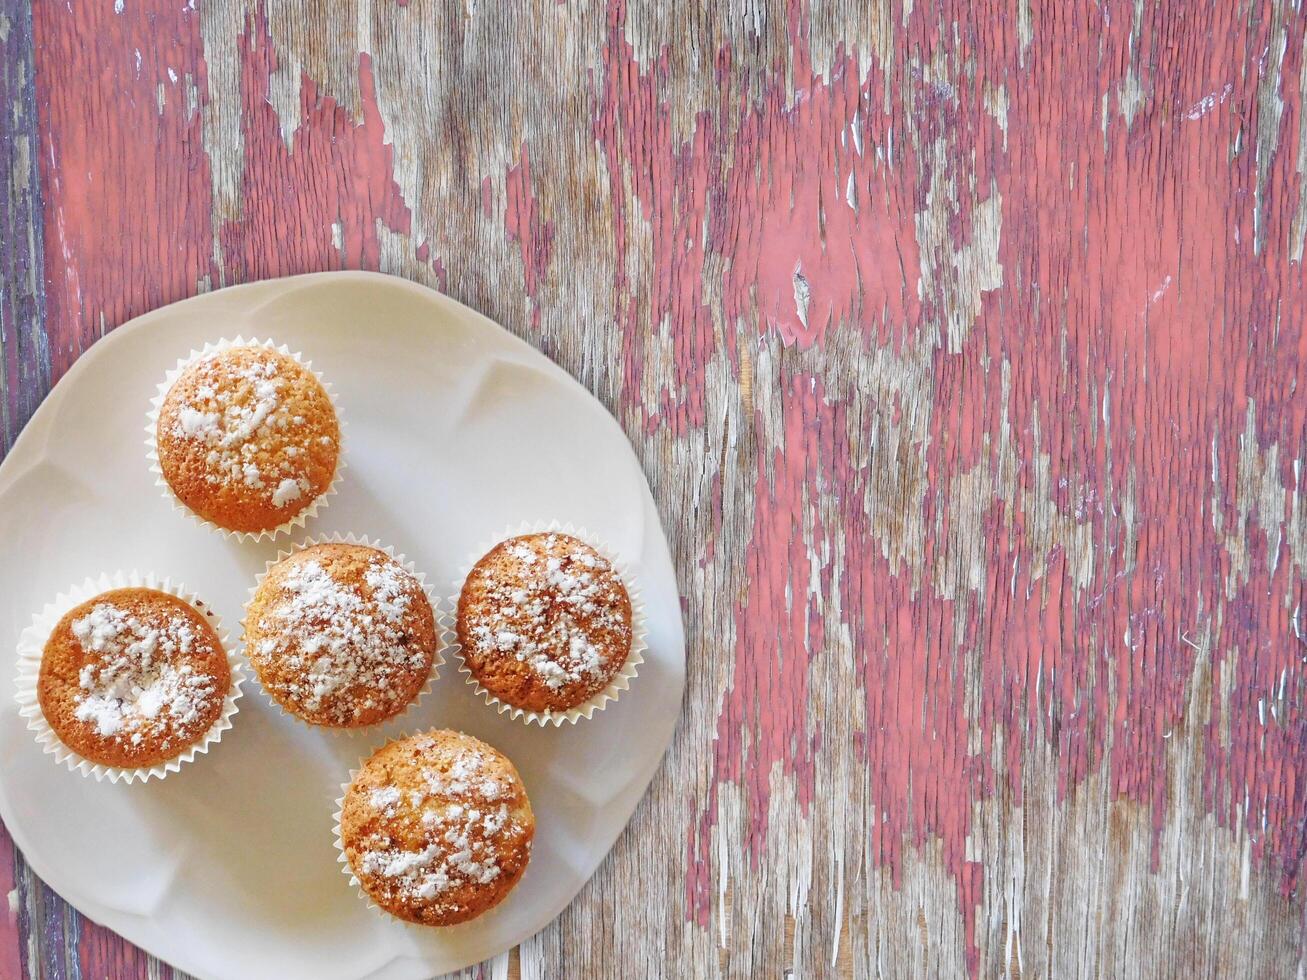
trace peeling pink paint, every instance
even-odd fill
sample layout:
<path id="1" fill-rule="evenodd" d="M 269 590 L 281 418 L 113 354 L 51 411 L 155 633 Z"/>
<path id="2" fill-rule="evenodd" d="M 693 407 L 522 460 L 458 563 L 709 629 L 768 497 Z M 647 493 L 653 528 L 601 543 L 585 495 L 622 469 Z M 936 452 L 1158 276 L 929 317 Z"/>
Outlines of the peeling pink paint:
<path id="1" fill-rule="evenodd" d="M 999 485 L 999 434 L 1005 416 L 1015 445 L 1016 483 L 983 520 L 984 588 L 959 600 L 967 639 L 955 651 L 949 636 L 959 608 L 890 570 L 860 508 L 866 474 L 845 466 L 849 403 L 828 403 L 799 375 L 781 392 L 785 453 L 759 463 L 746 600 L 738 607 L 735 669 L 718 722 L 713 781 L 688 848 L 694 862 L 686 893 L 696 920 L 706 925 L 714 877 L 709 839 L 721 784 L 739 784 L 748 802 L 744 840 L 761 853 L 774 770 L 793 780 L 799 801 L 809 800 L 821 733 L 807 714 L 807 659 L 821 655 L 822 614 L 802 599 L 811 580 L 827 588 L 834 568 L 811 568 L 802 537 L 837 533 L 802 521 L 823 487 L 839 487 L 847 564 L 838 571 L 865 692 L 869 729 L 860 741 L 881 821 L 869 828 L 872 855 L 899 875 L 903 845 L 938 837 L 957 887 L 972 969 L 983 868 L 965 860 L 971 802 L 1006 787 L 1020 800 L 1024 747 L 1031 738 L 1052 738 L 1064 796 L 1106 762 L 1115 794 L 1149 806 L 1159 835 L 1169 806 L 1165 736 L 1184 721 L 1196 654 L 1179 636 L 1203 628 L 1232 568 L 1212 507 L 1229 523 L 1239 513 L 1235 486 L 1246 404 L 1257 405 L 1258 447 L 1279 444 L 1280 486 L 1295 487 L 1290 461 L 1306 453 L 1307 401 L 1294 393 L 1307 365 L 1307 290 L 1285 254 L 1292 203 L 1259 203 L 1245 191 L 1259 181 L 1255 155 L 1220 153 L 1256 125 L 1256 74 L 1236 83 L 1229 100 L 1255 114 L 1212 112 L 1183 129 L 1154 111 L 1129 123 L 1115 108 L 1124 66 L 1131 63 L 1130 18 L 1110 18 L 1098 44 L 1026 50 L 1023 69 L 1017 39 L 975 50 L 965 30 L 950 57 L 981 62 L 986 78 L 1009 76 L 1006 133 L 969 92 L 945 90 L 917 75 L 915 140 L 906 139 L 900 90 L 886 114 L 878 68 L 858 82 L 855 57 L 838 58 L 828 80 L 807 70 L 805 7 L 792 5 L 793 92 L 775 81 L 748 113 L 701 118 L 690 143 L 671 147 L 659 64 L 637 66 L 621 32 L 624 8 L 611 3 L 606 103 L 597 126 L 613 174 L 627 172 L 654 234 L 658 289 L 647 316 L 618 309 L 628 352 L 626 393 L 651 420 L 699 423 L 694 407 L 707 359 L 695 229 L 709 222 L 708 251 L 724 257 L 726 315 L 757 318 L 791 344 L 819 344 L 830 321 L 849 320 L 882 344 L 903 341 L 941 315 L 951 268 L 923 288 L 914 220 L 935 182 L 954 178 L 953 252 L 975 239 L 976 207 L 1000 195 L 1002 287 L 986 294 L 957 354 L 937 353 L 931 392 L 924 568 L 938 567 L 952 522 L 949 480 L 978 464 Z M 1307 804 L 1307 730 L 1301 721 L 1262 724 L 1257 704 L 1280 684 L 1302 685 L 1301 653 L 1290 624 L 1293 577 L 1282 535 L 1254 535 L 1251 566 L 1276 571 L 1237 588 L 1211 643 L 1213 671 L 1219 679 L 1229 650 L 1239 651 L 1228 750 L 1207 739 L 1209 804 L 1223 824 L 1268 825 L 1252 835 L 1255 855 L 1274 855 L 1288 890 L 1297 884 L 1307 832 L 1295 815 Z M 641 405 L 639 338 L 667 316 L 676 346 L 681 402 Z M 1096 564 L 1083 587 L 1061 546 L 1045 554 L 1023 503 L 1046 493 L 1056 516 L 1090 528 Z M 926 688 L 942 657 L 971 656 L 982 656 L 980 717 L 968 718 L 960 690 Z M 1285 109 L 1270 186 L 1291 199 L 1302 178 L 1290 170 L 1300 117 Z M 1151 79 L 1153 106 L 1194 104 L 1174 74 Z M 1220 89 L 1240 66 L 1214 59 L 1208 79 L 1185 78 L 1198 93 Z M 1135 64 L 1150 65 L 1166 40 L 1160 24 L 1145 24 Z M 948 170 L 910 155 L 944 139 Z M 1110 97 L 1106 137 L 1066 139 L 1066 133 L 1098 134 L 1102 91 Z M 721 178 L 715 142 L 729 132 L 733 164 Z M 1285 53 L 1286 77 L 1296 77 L 1303 47 L 1296 37 Z M 1251 29 L 1228 11 L 1215 29 L 1224 37 Z M 1275 222 L 1256 255 L 1254 214 Z M 871 163 L 896 132 L 894 168 Z M 1090 93 L 1085 99 L 1045 99 L 1052 86 Z M 997 357 L 1012 364 L 1013 385 L 1005 400 Z M 1221 462 L 1215 502 L 1211 497 L 1211 445 Z M 935 28 L 918 9 L 907 30 L 919 34 Z M 981 751 L 967 753 L 967 725 L 981 729 Z M 1265 48 L 1267 41 L 1243 37 L 1225 51 Z M 1035 482 L 1039 456 L 1048 456 L 1049 483 Z M 859 127 L 863 153 L 849 147 L 850 125 Z M 805 279 L 805 316 L 796 295 L 796 272 Z M 852 174 L 856 210 L 840 188 Z M 1133 505 L 1135 527 L 1120 518 Z"/>
<path id="2" fill-rule="evenodd" d="M 963 717 L 962 674 L 951 688 L 927 686 L 941 631 L 952 627 L 954 604 L 924 592 L 914 594 L 908 577 L 893 575 L 882 561 L 862 506 L 866 476 L 852 467 L 846 407 L 829 402 L 816 378 L 800 375 L 789 380 L 782 396 L 785 448 L 760 461 L 756 479 L 754 523 L 747 551 L 749 594 L 737 608 L 735 670 L 717 723 L 712 789 L 691 847 L 693 872 L 687 882 L 687 898 L 698 922 L 708 924 L 712 825 L 716 822 L 716 788 L 725 781 L 739 784 L 745 792 L 749 815 L 745 843 L 755 860 L 764 847 L 772 773 L 777 766 L 795 780 L 797 798 L 805 810 L 811 803 L 822 728 L 814 722 L 807 681 L 811 659 L 826 655 L 824 618 L 812 585 L 827 595 L 835 586 L 835 566 L 827 559 L 814 560 L 838 534 L 850 556 L 870 556 L 842 571 L 839 587 L 852 615 L 858 641 L 858 671 L 871 726 L 860 742 L 876 810 L 887 814 L 868 828 L 870 854 L 899 880 L 904 843 L 922 846 L 930 835 L 943 838 L 946 865 L 955 878 L 969 945 L 974 949 L 975 911 L 983 883 L 983 867 L 965 859 L 965 839 L 971 828 L 965 789 L 979 792 L 984 778 L 983 760 L 967 754 L 967 727 L 922 719 Z M 825 485 L 842 487 L 839 526 L 828 528 L 806 503 Z"/>
<path id="3" fill-rule="evenodd" d="M 289 150 L 283 140 L 280 123 L 269 99 L 269 80 L 278 60 L 261 13 L 241 36 L 243 117 L 246 164 L 242 181 L 242 210 L 239 217 L 226 223 L 220 234 L 228 278 L 236 281 L 281 276 L 310 270 L 378 267 L 380 260 L 376 223 L 379 219 L 394 232 L 410 233 L 412 216 L 393 177 L 393 148 L 385 143 L 384 127 L 378 110 L 370 54 L 359 55 L 359 83 L 363 121 L 356 126 L 349 112 L 329 96 L 320 96 L 312 79 L 301 79 L 300 116 Z"/>
<path id="4" fill-rule="evenodd" d="M 645 69 L 635 61 L 634 50 L 625 37 L 625 3 L 609 3 L 602 89 L 593 131 L 607 160 L 616 254 L 617 320 L 622 336 L 623 373 L 628 400 L 644 416 L 647 429 L 669 423 L 678 434 L 704 422 L 703 378 L 707 363 L 715 351 L 711 314 L 705 305 L 701 277 L 704 255 L 703 230 L 708 201 L 708 177 L 717 160 L 711 128 L 702 117 L 690 145 L 674 145 L 669 110 L 657 95 L 667 71 L 665 58 Z M 627 222 L 624 175 L 628 177 L 651 232 L 656 273 L 651 297 L 630 295 L 626 276 Z M 658 405 L 643 405 L 636 398 L 645 369 L 641 337 L 670 325 L 675 377 L 662 379 L 664 392 Z"/>
<path id="5" fill-rule="evenodd" d="M 422 240 L 415 250 L 415 258 L 421 263 L 429 265 L 435 275 L 440 291 L 447 291 L 447 273 L 442 260 L 439 256 L 432 257 L 429 240 Z"/>
<path id="6" fill-rule="evenodd" d="M 57 332 L 50 345 L 53 375 L 58 378 L 103 331 L 154 308 L 190 295 L 211 270 L 211 180 L 208 156 L 203 152 L 201 112 L 188 101 L 186 85 L 193 82 L 202 100 L 208 83 L 198 16 L 183 5 L 145 0 L 131 4 L 116 16 L 112 4 L 95 4 L 76 12 L 48 3 L 33 7 L 33 33 L 42 58 L 60 61 L 63 74 L 93 81 L 115 110 L 103 113 L 104 102 L 86 98 L 85 90 L 53 85 L 39 70 L 36 79 L 42 138 L 40 161 L 42 185 L 51 202 L 45 245 L 48 318 Z M 80 19 L 77 33 L 67 30 L 62 20 L 74 16 Z M 166 73 L 171 67 L 179 77 L 174 84 Z"/>
<path id="7" fill-rule="evenodd" d="M 1180 635 L 1201 632 L 1231 569 L 1212 509 L 1212 446 L 1220 472 L 1215 497 L 1227 523 L 1237 514 L 1235 484 L 1246 405 L 1256 404 L 1260 445 L 1279 442 L 1283 462 L 1303 453 L 1307 405 L 1291 393 L 1307 362 L 1307 290 L 1284 254 L 1291 208 L 1264 206 L 1266 219 L 1285 222 L 1267 232 L 1264 253 L 1254 254 L 1256 199 L 1240 190 L 1257 184 L 1255 155 L 1226 153 L 1257 120 L 1256 73 L 1236 81 L 1231 98 L 1253 114 L 1210 112 L 1199 124 L 1179 126 L 1156 110 L 1159 106 L 1182 105 L 1242 74 L 1228 52 L 1266 46 L 1233 11 L 1222 11 L 1215 35 L 1239 39 L 1197 74 L 1152 76 L 1151 112 L 1129 122 L 1114 110 L 1104 139 L 1065 140 L 1055 134 L 1094 131 L 1101 119 L 1098 98 L 1045 100 L 1039 94 L 1054 84 L 1090 92 L 1115 90 L 1101 65 L 1126 63 L 1130 18 L 1111 19 L 1100 35 L 1108 60 L 1085 47 L 1044 53 L 1030 61 L 1025 82 L 1008 86 L 1008 132 L 1022 134 L 991 167 L 1004 202 L 1002 262 L 1009 269 L 1038 254 L 1021 287 L 1009 280 L 998 303 L 1008 310 L 1039 310 L 1020 334 L 989 304 L 971 340 L 976 352 L 1000 349 L 1024 370 L 1008 407 L 1026 459 L 1032 458 L 1036 413 L 1055 484 L 1083 487 L 1098 504 L 1085 518 L 1116 553 L 1101 554 L 1093 583 L 1081 593 L 1058 593 L 1062 630 L 1007 632 L 1023 641 L 1004 658 L 1010 670 L 1041 661 L 1058 720 L 1063 784 L 1068 790 L 1097 763 L 1104 720 L 1112 725 L 1110 771 L 1116 793 L 1150 806 L 1159 835 L 1168 807 L 1164 737 L 1184 720 L 1196 653 Z M 1256 700 L 1301 669 L 1283 597 L 1291 590 L 1286 554 L 1280 554 L 1275 574 L 1236 591 L 1210 643 L 1215 671 L 1234 648 L 1240 650 L 1228 754 L 1213 738 L 1207 744 L 1209 803 L 1224 824 L 1259 822 L 1263 808 L 1272 816 L 1264 834 L 1253 833 L 1253 850 L 1275 852 L 1290 886 L 1299 873 L 1304 840 L 1301 822 L 1283 818 L 1303 806 L 1304 730 L 1259 722 Z M 1124 543 L 1119 520 L 1133 466 L 1140 522 L 1134 574 L 1125 588 L 1116 586 Z M 1144 65 L 1168 42 L 1162 23 L 1146 22 L 1136 48 Z M 1297 186 L 1282 148 L 1295 146 L 1296 132 L 1285 126 L 1274 185 L 1281 192 Z M 991 685 L 993 712 L 1015 711 L 1021 692 Z M 1118 692 L 1148 692 L 1148 698 L 1120 696 L 1109 719 L 1109 679 Z M 1086 433 L 1086 420 L 1101 419 L 1109 390 L 1111 423 Z M 1025 725 L 1035 725 L 1039 706 L 1025 700 Z M 987 397 L 977 391 L 959 393 L 960 406 Z M 1273 554 L 1253 554 L 1254 567 L 1269 568 Z M 1063 289 L 1057 306 L 1034 301 Z M 1286 60 L 1298 64 L 1303 45 L 1294 43 Z M 1082 176 L 1072 187 L 1055 177 L 1072 172 Z M 1288 465 L 1279 474 L 1283 486 L 1294 486 Z M 1058 228 L 1084 228 L 1084 235 L 1058 235 Z M 1039 585 L 1019 576 L 1016 592 Z M 1093 713 L 1080 706 L 1092 689 Z M 1012 623 L 1032 622 L 1033 609 Z M 1247 793 L 1249 813 L 1237 819 Z"/>
<path id="8" fill-rule="evenodd" d="M 806 75 L 806 30 L 796 17 L 793 36 L 796 85 L 802 76 L 806 84 L 794 93 L 772 85 L 764 102 L 750 109 L 736 124 L 735 161 L 724 177 L 727 190 L 724 206 L 713 214 L 712 247 L 731 258 L 725 278 L 725 314 L 734 318 L 758 317 L 760 328 L 776 329 L 784 341 L 806 347 L 820 341 L 829 323 L 852 320 L 873 331 L 880 322 L 897 324 L 917 315 L 919 260 L 912 228 L 914 201 L 894 170 L 876 160 L 872 149 L 885 143 L 884 116 L 874 108 L 879 78 L 860 81 L 856 57 L 839 58 L 829 79 Z M 895 165 L 900 171 L 916 167 L 909 151 L 901 150 Z"/>
<path id="9" fill-rule="evenodd" d="M 919 261 L 913 227 L 912 183 L 874 158 L 871 147 L 887 138 L 888 121 L 872 108 L 879 75 L 859 81 L 855 56 L 841 57 L 830 81 L 815 77 L 797 93 L 773 83 L 763 100 L 742 110 L 725 89 L 717 112 L 701 113 L 689 142 L 675 143 L 669 109 L 658 95 L 666 83 L 666 61 L 641 67 L 624 35 L 625 5 L 616 1 L 609 6 L 609 35 L 602 99 L 594 130 L 605 150 L 613 199 L 619 290 L 625 285 L 624 260 L 626 220 L 622 175 L 628 173 L 643 217 L 650 223 L 658 275 L 639 329 L 624 329 L 626 391 L 638 393 L 645 368 L 636 339 L 670 321 L 677 376 L 659 405 L 639 405 L 651 426 L 670 421 L 677 431 L 703 424 L 703 372 L 714 351 L 712 316 L 705 303 L 702 276 L 710 255 L 723 257 L 723 314 L 729 321 L 757 319 L 760 329 L 775 329 L 785 342 L 811 347 L 833 321 L 855 319 L 873 336 L 890 336 L 918 311 Z M 719 76 L 730 75 L 730 51 L 717 55 Z M 725 134 L 731 135 L 729 165 L 719 149 Z M 910 151 L 900 150 L 899 168 L 912 166 Z"/>
<path id="10" fill-rule="evenodd" d="M 532 187 L 530 163 L 527 149 L 523 145 L 519 163 L 507 171 L 505 179 L 506 206 L 505 211 L 505 226 L 510 240 L 519 243 L 522 256 L 526 293 L 533 306 L 532 323 L 538 329 L 541 311 L 536 301 L 540 287 L 547 272 L 552 251 L 553 223 L 542 219 L 538 200 Z M 488 183 L 482 180 L 483 207 L 488 200 Z"/>

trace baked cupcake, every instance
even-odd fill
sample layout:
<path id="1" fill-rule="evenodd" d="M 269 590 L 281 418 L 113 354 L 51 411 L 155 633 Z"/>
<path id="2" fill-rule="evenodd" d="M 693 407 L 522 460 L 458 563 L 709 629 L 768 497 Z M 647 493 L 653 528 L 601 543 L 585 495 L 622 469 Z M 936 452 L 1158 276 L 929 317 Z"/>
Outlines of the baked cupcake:
<path id="1" fill-rule="evenodd" d="M 519 881 L 529 861 L 535 821 L 523 783 L 513 764 L 501 752 L 471 736 L 449 730 L 436 730 L 394 741 L 375 752 L 354 775 L 345 790 L 338 819 L 338 843 L 352 875 L 368 898 L 383 910 L 408 922 L 445 927 L 472 919 L 499 904 Z"/>
<path id="2" fill-rule="evenodd" d="M 340 427 L 331 399 L 316 375 L 283 349 L 259 344 L 241 344 L 213 349 L 184 366 L 160 401 L 154 426 L 155 450 L 161 475 L 176 498 L 204 520 L 231 531 L 258 534 L 280 528 L 307 511 L 331 488 L 340 459 Z"/>
<path id="3" fill-rule="evenodd" d="M 167 762 L 204 740 L 221 718 L 233 680 L 227 653 L 207 617 L 183 599 L 155 588 L 129 587 L 104 592 L 75 606 L 58 620 L 43 647 L 37 679 L 37 698 L 42 716 L 60 741 L 76 755 L 99 765 L 125 769 L 143 769 Z"/>
<path id="4" fill-rule="evenodd" d="M 579 706 L 605 689 L 627 661 L 633 642 L 632 603 L 625 585 L 609 560 L 582 540 L 564 533 L 545 532 L 520 535 L 501 542 L 474 564 L 458 597 L 456 627 L 464 664 L 478 684 L 501 702 L 530 712 L 557 713 Z"/>
<path id="5" fill-rule="evenodd" d="M 256 586 L 245 615 L 245 650 L 265 690 L 287 711 L 312 724 L 334 727 L 358 727 L 378 723 L 401 713 L 419 694 L 430 677 L 438 650 L 437 628 L 432 605 L 418 579 L 386 552 L 364 544 L 337 542 L 311 544 L 273 564 Z"/>

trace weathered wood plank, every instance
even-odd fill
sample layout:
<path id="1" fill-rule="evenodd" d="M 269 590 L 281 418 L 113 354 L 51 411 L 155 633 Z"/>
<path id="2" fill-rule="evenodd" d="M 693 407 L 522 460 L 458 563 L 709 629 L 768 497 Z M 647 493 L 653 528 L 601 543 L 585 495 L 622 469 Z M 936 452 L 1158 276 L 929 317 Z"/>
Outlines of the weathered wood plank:
<path id="1" fill-rule="evenodd" d="M 50 386 L 50 365 L 45 333 L 42 262 L 42 208 L 37 166 L 39 140 L 35 102 L 31 15 L 27 5 L 20 2 L 0 2 L 0 140 L 0 455 L 6 453 Z M 41 886 L 30 877 L 8 834 L 0 826 L 0 890 L 8 899 L 0 926 L 0 976 L 22 976 L 25 946 L 32 935 L 26 889 Z"/>
<path id="2" fill-rule="evenodd" d="M 323 268 L 376 267 L 434 284 L 536 343 L 598 393 L 633 437 L 668 528 L 685 598 L 691 664 L 684 719 L 665 766 L 602 871 L 558 921 L 519 950 L 523 976 L 615 974 L 636 964 L 685 975 L 1176 975 L 1293 977 L 1306 971 L 1301 865 L 1307 846 L 1307 733 L 1304 636 L 1307 311 L 1307 67 L 1304 12 L 1286 0 L 1215 4 L 1203 12 L 1173 0 L 906 4 L 805 0 L 719 4 L 348 2 L 95 5 L 85 10 L 38 0 L 35 10 L 50 365 L 54 377 L 100 332 L 161 302 L 226 283 Z M 21 894 L 33 923 L 28 971 L 143 975 L 145 960 L 112 938 L 44 911 L 54 899 L 34 882 Z M 6 376 L 4 405 L 39 398 L 49 380 Z"/>
<path id="3" fill-rule="evenodd" d="M 0 109 L 5 119 L 0 131 L 0 352 L 0 369 L 4 397 L 0 399 L 0 454 L 5 453 L 50 386 L 50 364 L 45 332 L 42 261 L 42 208 L 37 166 L 39 146 L 35 100 L 31 16 L 26 4 L 9 1 L 0 6 Z"/>

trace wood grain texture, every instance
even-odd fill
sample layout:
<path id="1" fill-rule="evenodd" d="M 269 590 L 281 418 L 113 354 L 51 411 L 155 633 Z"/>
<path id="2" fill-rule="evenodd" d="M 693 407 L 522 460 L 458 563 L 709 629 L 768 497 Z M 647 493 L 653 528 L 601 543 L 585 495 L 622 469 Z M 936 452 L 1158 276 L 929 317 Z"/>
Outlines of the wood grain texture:
<path id="1" fill-rule="evenodd" d="M 49 355 L 44 328 L 41 199 L 37 168 L 39 145 L 35 99 L 31 12 L 22 5 L 0 7 L 0 109 L 5 123 L 0 128 L 0 378 L 4 388 L 0 403 L 0 452 L 6 452 L 51 385 Z"/>
<path id="2" fill-rule="evenodd" d="M 5 445 L 52 381 L 102 332 L 161 303 L 229 283 L 322 269 L 370 267 L 423 281 L 486 313 L 554 357 L 611 407 L 640 454 L 673 545 L 686 616 L 690 674 L 683 719 L 665 764 L 609 860 L 557 922 L 481 974 L 763 976 L 1304 976 L 1307 916 L 1300 880 L 1307 846 L 1307 525 L 1303 489 L 1307 444 L 1307 287 L 1302 264 L 1307 228 L 1307 16 L 1292 0 L 988 2 L 753 0 L 716 4 L 347 0 L 69 3 L 34 2 L 35 93 L 24 95 L 25 27 L 8 29 L 0 89 L 5 109 L 3 303 Z M 33 977 L 148 977 L 169 971 L 70 912 L 15 860 L 22 937 L 0 936 Z M 39 113 L 39 186 L 17 148 Z"/>
<path id="3" fill-rule="evenodd" d="M 37 168 L 38 138 L 35 99 L 31 15 L 25 4 L 0 4 L 0 129 L 0 451 L 6 453 L 50 386 L 49 358 L 44 325 L 42 254 L 42 210 Z M 0 924 L 0 977 L 20 977 L 24 968 L 40 962 L 41 953 L 23 944 L 41 933 L 33 928 L 33 909 L 40 907 L 42 885 L 27 872 L 7 833 L 0 829 L 0 888 L 8 898 Z M 57 942 L 53 931 L 46 941 Z"/>

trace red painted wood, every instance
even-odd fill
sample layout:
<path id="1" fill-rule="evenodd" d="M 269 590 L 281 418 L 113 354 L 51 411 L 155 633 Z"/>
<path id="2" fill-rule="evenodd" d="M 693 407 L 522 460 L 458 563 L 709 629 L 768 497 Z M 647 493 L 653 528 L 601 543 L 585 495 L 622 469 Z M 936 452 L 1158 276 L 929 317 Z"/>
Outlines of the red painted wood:
<path id="1" fill-rule="evenodd" d="M 947 338 L 936 359 L 924 493 L 926 569 L 941 557 L 955 518 L 946 491 L 950 478 L 977 466 L 1000 483 L 999 430 L 1006 425 L 1015 441 L 1016 482 L 984 521 L 985 582 L 960 603 L 913 585 L 890 560 L 862 508 L 865 475 L 849 466 L 849 399 L 828 401 L 816 379 L 797 372 L 784 391 L 785 454 L 759 459 L 746 600 L 738 605 L 736 674 L 719 717 L 713 785 L 740 783 L 752 805 L 747 845 L 761 849 L 777 763 L 803 804 L 813 792 L 814 747 L 823 737 L 806 712 L 808 660 L 826 626 L 817 605 L 796 602 L 815 577 L 828 592 L 835 567 L 807 556 L 801 542 L 828 534 L 809 504 L 836 486 L 846 561 L 837 587 L 863 661 L 869 778 L 887 822 L 868 827 L 875 859 L 897 869 L 903 842 L 941 838 L 970 938 L 983 869 L 963 858 L 973 800 L 1018 777 L 1026 738 L 1053 737 L 1067 791 L 1097 764 L 1110 727 L 1115 791 L 1150 808 L 1159 834 L 1167 815 L 1166 735 L 1183 717 L 1196 651 L 1181 638 L 1211 625 L 1217 669 L 1234 670 L 1230 748 L 1207 742 L 1207 803 L 1222 824 L 1265 822 L 1252 847 L 1294 889 L 1302 866 L 1307 755 L 1301 722 L 1263 727 L 1256 705 L 1287 676 L 1299 685 L 1302 651 L 1290 624 L 1302 569 L 1282 538 L 1253 533 L 1253 564 L 1276 570 L 1228 588 L 1232 560 L 1212 513 L 1239 514 L 1238 461 L 1246 440 L 1278 449 L 1280 486 L 1298 487 L 1291 461 L 1303 458 L 1307 402 L 1298 390 L 1307 364 L 1303 274 L 1286 252 L 1303 174 L 1294 170 L 1300 97 L 1283 86 L 1279 125 L 1262 121 L 1261 72 L 1245 72 L 1238 53 L 1279 44 L 1270 27 L 1224 8 L 1211 32 L 1223 40 L 1181 73 L 1168 46 L 1179 9 L 1155 4 L 1132 53 L 1128 10 L 1089 3 L 1060 5 L 1067 41 L 1032 48 L 984 29 L 989 7 L 917 5 L 907 22 L 908 46 L 940 43 L 987 78 L 1008 78 L 1006 129 L 984 109 L 983 94 L 872 69 L 860 79 L 855 51 L 822 76 L 809 71 L 807 9 L 792 4 L 793 84 L 778 74 L 760 101 L 701 116 L 688 142 L 670 136 L 661 65 L 635 64 L 622 3 L 613 4 L 599 135 L 613 175 L 629 172 L 652 224 L 658 288 L 648 322 L 624 324 L 630 339 L 665 315 L 674 317 L 677 381 L 689 390 L 684 404 L 637 405 L 673 426 L 703 421 L 696 397 L 714 350 L 702 296 L 700 227 L 711 229 L 706 252 L 728 260 L 722 290 L 728 315 L 751 315 L 796 345 L 820 343 L 829 322 L 851 318 L 872 342 L 910 344 L 932 328 Z M 955 261 L 955 254 L 923 256 L 914 217 L 931 194 L 943 194 L 954 247 L 964 249 L 987 202 L 1000 204 L 1002 286 L 979 289 L 975 323 L 940 323 L 957 286 L 921 266 Z M 1043 554 L 1018 506 L 1032 493 L 1089 531 L 1097 560 L 1091 581 L 1073 589 L 1065 554 Z M 980 643 L 984 659 L 980 751 L 969 751 L 960 672 L 953 688 L 927 688 L 938 657 L 964 655 Z M 689 888 L 698 922 L 707 927 L 715 792 L 703 801 Z M 1139 64 L 1152 93 L 1149 112 L 1130 120 L 1097 96 L 1115 94 L 1125 64 Z M 1286 78 L 1298 77 L 1304 25 L 1291 15 L 1284 56 Z M 1279 151 L 1226 152 L 1265 124 Z M 1138 541 L 1127 543 L 1116 515 L 1129 508 L 1139 515 Z M 642 366 L 633 354 L 626 394 L 638 398 Z M 798 274 L 811 289 L 804 320 L 795 297 Z M 1011 391 L 1000 371 L 983 367 L 997 357 L 1012 363 Z M 724 175 L 717 146 L 728 138 L 734 154 Z M 965 640 L 955 653 L 949 635 L 961 615 Z M 1001 735 L 1006 764 L 996 770 L 990 749 Z M 1213 454 L 1221 462 L 1216 498 L 1209 493 Z M 1149 695 L 1109 703 L 1109 688 Z M 838 135 L 858 127 L 864 154 Z M 948 40 L 936 34 L 940 23 L 962 25 Z M 863 206 L 845 203 L 850 176 Z M 1224 616 L 1212 623 L 1212 606 L 1224 592 Z M 921 147 L 941 146 L 939 159 L 922 159 Z M 955 721 L 922 725 L 923 712 Z M 949 186 L 971 172 L 974 187 Z"/>
<path id="2" fill-rule="evenodd" d="M 200 104 L 207 85 L 197 13 L 181 2 L 132 2 L 116 13 L 113 4 L 78 5 L 76 11 L 48 0 L 33 6 L 33 27 L 37 58 L 37 96 L 41 117 L 41 182 L 47 198 L 45 252 L 50 348 L 55 379 L 104 331 L 152 308 L 192 294 L 212 273 L 210 173 L 203 147 Z"/>
<path id="3" fill-rule="evenodd" d="M 221 244 L 227 283 L 324 270 L 379 267 L 377 220 L 396 232 L 410 232 L 410 212 L 392 178 L 393 149 L 384 144 L 369 54 L 359 55 L 359 80 L 363 119 L 359 124 L 330 96 L 320 96 L 312 79 L 302 79 L 300 117 L 291 148 L 286 147 L 278 117 L 269 99 L 269 79 L 278 62 L 262 14 L 246 24 L 240 37 L 242 118 L 246 164 L 241 189 L 242 213 L 222 225 Z"/>
<path id="4" fill-rule="evenodd" d="M 535 304 L 541 281 L 549 267 L 553 234 L 552 223 L 541 219 L 539 212 L 539 204 L 532 189 L 530 163 L 527 151 L 523 146 L 520 163 L 508 169 L 505 177 L 506 197 L 505 227 L 510 240 L 519 243 L 522 255 L 526 293 L 533 304 L 532 321 L 538 328 L 541 310 Z M 483 184 L 483 199 L 487 184 Z"/>
<path id="5" fill-rule="evenodd" d="M 39 144 L 33 75 L 30 10 L 20 3 L 0 5 L 7 26 L 0 38 L 0 111 L 4 112 L 4 139 L 0 147 L 0 278 L 0 390 L 0 452 L 7 451 L 49 387 L 49 356 L 44 329 L 44 304 L 41 244 L 42 230 L 41 197 L 34 150 Z"/>

